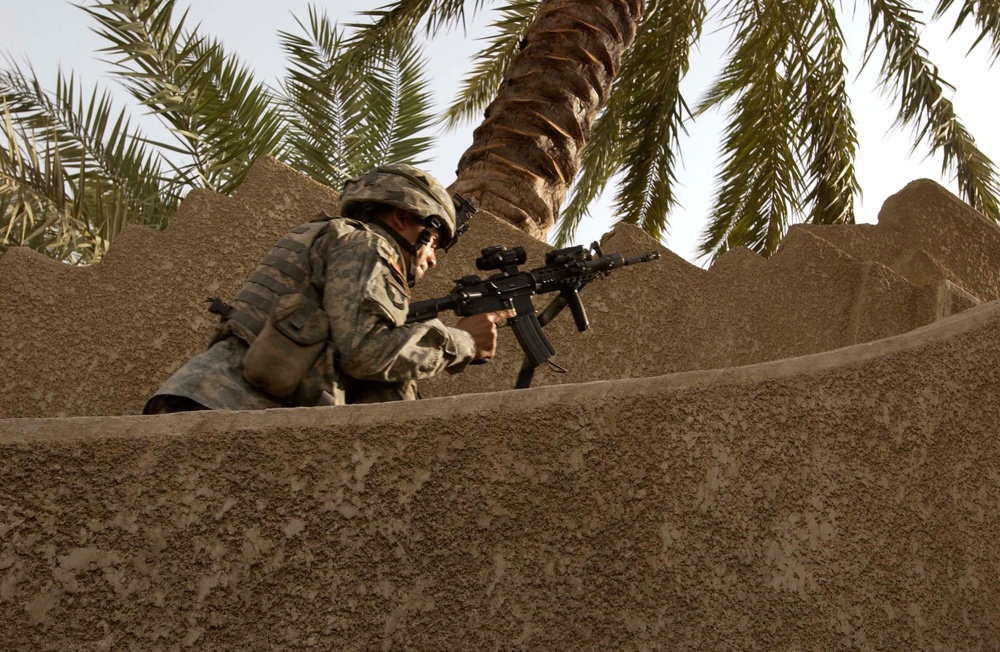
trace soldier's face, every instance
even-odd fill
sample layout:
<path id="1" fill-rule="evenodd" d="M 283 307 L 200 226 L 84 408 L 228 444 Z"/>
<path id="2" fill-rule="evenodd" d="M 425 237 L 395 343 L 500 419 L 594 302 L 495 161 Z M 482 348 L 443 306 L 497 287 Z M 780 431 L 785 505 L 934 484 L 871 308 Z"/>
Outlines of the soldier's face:
<path id="1" fill-rule="evenodd" d="M 419 282 L 427 272 L 436 266 L 436 256 L 435 249 L 438 239 L 436 231 L 435 231 L 430 243 L 417 249 L 417 253 L 414 268 L 414 276 L 416 281 Z"/>
<path id="2" fill-rule="evenodd" d="M 397 208 L 392 215 L 390 225 L 394 228 L 410 243 L 416 244 L 424 231 L 429 230 L 432 236 L 428 244 L 420 247 L 416 251 L 416 259 L 412 261 L 415 282 L 419 282 L 429 270 L 436 266 L 436 256 L 435 249 L 439 241 L 439 234 L 437 229 L 427 227 L 416 217 Z M 409 253 L 404 251 L 404 256 L 409 260 Z"/>

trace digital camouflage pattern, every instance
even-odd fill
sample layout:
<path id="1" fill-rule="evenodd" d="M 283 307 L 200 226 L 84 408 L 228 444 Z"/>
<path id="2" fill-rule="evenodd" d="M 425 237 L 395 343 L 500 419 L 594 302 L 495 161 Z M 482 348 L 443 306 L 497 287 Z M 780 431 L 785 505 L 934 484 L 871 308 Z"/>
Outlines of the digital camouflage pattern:
<path id="1" fill-rule="evenodd" d="M 380 227 L 346 219 L 325 220 L 326 228 L 308 249 L 310 283 L 321 292 L 321 304 L 329 320 L 329 341 L 304 381 L 304 391 L 296 395 L 317 396 L 321 390 L 331 395 L 333 404 L 416 398 L 416 382 L 443 372 L 459 372 L 476 356 L 473 337 L 462 330 L 447 327 L 438 320 L 405 325 L 410 295 L 403 272 L 402 257 L 395 243 L 378 231 Z M 207 351 L 190 359 L 160 387 L 147 405 L 146 413 L 158 413 L 166 396 L 184 396 L 211 409 L 253 410 L 317 403 L 279 400 L 256 389 L 243 376 L 243 361 L 252 338 L 244 336 L 225 319 L 220 328 L 220 335 Z M 271 275 L 279 285 L 286 285 L 289 271 L 261 264 L 257 271 Z M 280 241 L 304 231 L 301 226 Z M 258 292 L 261 286 L 257 282 L 251 286 Z"/>
<path id="2" fill-rule="evenodd" d="M 346 181 L 341 197 L 340 214 L 349 217 L 362 205 L 369 202 L 393 206 L 409 212 L 425 220 L 436 217 L 441 223 L 442 229 L 440 247 L 447 249 L 456 233 L 457 220 L 454 200 L 445 187 L 432 176 L 415 167 L 403 163 L 377 167 L 363 176 Z"/>

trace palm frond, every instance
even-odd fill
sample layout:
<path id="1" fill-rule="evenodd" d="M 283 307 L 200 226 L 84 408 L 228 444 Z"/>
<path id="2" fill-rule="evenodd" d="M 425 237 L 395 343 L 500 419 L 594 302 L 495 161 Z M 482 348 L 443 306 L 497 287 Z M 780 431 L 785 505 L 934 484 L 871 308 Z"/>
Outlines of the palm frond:
<path id="1" fill-rule="evenodd" d="M 444 118 L 446 129 L 453 129 L 466 120 L 476 119 L 495 97 L 504 75 L 517 52 L 523 47 L 522 43 L 528 28 L 534 20 L 540 6 L 540 0 L 513 0 L 500 9 L 500 17 L 491 24 L 495 35 L 491 37 L 487 46 L 474 56 L 474 70 L 465 78 L 457 96 L 445 113 Z"/>
<path id="2" fill-rule="evenodd" d="M 61 72 L 57 76 L 55 93 L 51 95 L 43 90 L 33 71 L 25 73 L 15 63 L 8 61 L 9 70 L 0 72 L 0 92 L 9 104 L 12 118 L 18 127 L 36 139 L 58 142 L 61 166 L 71 174 L 75 174 L 88 164 L 90 176 L 98 175 L 120 189 L 134 206 L 134 222 L 161 227 L 178 202 L 180 187 L 162 174 L 166 161 L 159 152 L 148 147 L 142 133 L 133 128 L 126 111 L 122 110 L 115 116 L 110 95 L 95 88 L 88 100 L 77 94 L 78 87 L 72 77 L 66 79 Z"/>
<path id="3" fill-rule="evenodd" d="M 624 155 L 625 140 L 621 134 L 628 133 L 624 128 L 624 119 L 622 115 L 627 107 L 620 102 L 613 102 L 616 96 L 612 95 L 611 100 L 603 113 L 594 123 L 590 138 L 582 153 L 580 172 L 573 187 L 570 200 L 561 212 L 556 227 L 555 246 L 564 246 L 574 239 L 576 231 L 583 220 L 589 217 L 590 206 L 602 193 L 621 165 Z"/>
<path id="4" fill-rule="evenodd" d="M 59 259 L 82 263 L 97 261 L 124 226 L 131 223 L 162 227 L 179 202 L 180 186 L 162 174 L 163 157 L 147 147 L 144 137 L 133 128 L 124 110 L 116 115 L 109 95 L 95 89 L 88 100 L 78 93 L 74 79 L 58 74 L 55 94 L 45 93 L 36 77 L 8 61 L 10 69 L 0 72 L 0 88 L 6 121 L 4 132 L 5 147 L 0 166 L 0 194 L 5 200 L 2 226 L 6 244 L 30 245 Z"/>
<path id="5" fill-rule="evenodd" d="M 289 164 L 321 183 L 337 188 L 354 173 L 349 159 L 350 139 L 360 125 L 363 114 L 354 108 L 360 105 L 362 81 L 358 75 L 350 75 L 352 67 L 340 65 L 345 49 L 343 35 L 329 19 L 310 5 L 308 25 L 295 18 L 305 35 L 279 31 L 279 40 L 289 62 L 283 87 L 284 95 L 283 103 L 289 123 Z"/>
<path id="6" fill-rule="evenodd" d="M 95 235 L 84 213 L 84 198 L 89 191 L 85 166 L 76 179 L 71 178 L 61 164 L 57 138 L 40 142 L 27 133 L 16 128 L 7 104 L 4 104 L 4 143 L 0 148 L 0 235 L 0 253 L 13 246 L 25 246 L 60 261 L 81 264 L 97 261 L 106 251 L 109 243 Z"/>
<path id="7" fill-rule="evenodd" d="M 622 77 L 622 89 L 637 99 L 627 120 L 629 134 L 625 154 L 627 160 L 616 198 L 621 221 L 642 226 L 645 232 L 658 240 L 665 232 L 668 214 L 676 202 L 673 190 L 680 136 L 684 131 L 684 121 L 690 117 L 691 112 L 680 90 L 680 83 L 688 69 L 691 46 L 700 36 L 707 10 L 704 1 L 697 1 L 663 3 L 650 17 L 654 26 L 649 35 L 638 42 L 627 62 L 629 68 Z M 654 69 L 644 73 L 649 63 L 657 60 L 661 62 Z"/>
<path id="8" fill-rule="evenodd" d="M 211 187 L 222 193 L 230 193 L 241 185 L 254 161 L 264 154 L 284 159 L 286 123 L 277 98 L 271 89 L 254 81 L 252 72 L 235 56 L 226 54 L 220 41 L 213 39 L 202 41 L 196 50 L 198 59 L 206 62 L 204 68 L 194 73 L 201 78 L 191 84 L 196 102 L 193 106 L 194 125 L 209 155 L 210 165 L 208 169 Z"/>
<path id="9" fill-rule="evenodd" d="M 269 154 L 281 157 L 284 138 L 283 117 L 272 92 L 254 80 L 251 72 L 233 55 L 227 55 L 219 41 L 202 37 L 196 28 L 190 31 L 185 30 L 187 11 L 174 21 L 175 1 L 118 0 L 81 7 L 101 25 L 95 31 L 111 44 L 101 51 L 111 54 L 118 78 L 132 95 L 162 120 L 178 140 L 177 149 L 190 157 L 190 163 L 178 168 L 187 183 L 225 193 L 231 191 L 241 183 L 251 163 L 260 155 Z"/>
<path id="10" fill-rule="evenodd" d="M 802 203 L 809 206 L 807 221 L 816 224 L 854 224 L 854 197 L 861 193 L 854 166 L 858 145 L 857 132 L 847 90 L 847 68 L 844 62 L 845 43 L 832 0 L 821 0 L 813 17 L 809 29 L 794 32 L 798 49 L 792 51 L 796 75 L 804 82 L 804 96 L 800 155 L 808 178 L 806 184 L 809 190 Z"/>
<path id="11" fill-rule="evenodd" d="M 722 151 L 725 162 L 717 176 L 718 186 L 711 222 L 699 246 L 702 254 L 715 257 L 735 246 L 742 245 L 765 256 L 773 254 L 786 230 L 791 215 L 800 209 L 799 199 L 803 190 L 803 177 L 794 142 L 801 110 L 802 78 L 789 68 L 790 33 L 801 26 L 808 11 L 807 7 L 784 2 L 739 3 L 731 17 L 735 26 L 735 36 L 726 67 L 697 109 L 698 114 L 731 101 L 735 102 L 725 131 Z"/>
<path id="12" fill-rule="evenodd" d="M 971 205 L 994 221 L 1000 221 L 1000 191 L 996 166 L 977 146 L 975 140 L 956 115 L 954 105 L 945 95 L 945 90 L 953 88 L 940 77 L 937 69 L 928 59 L 919 39 L 920 23 L 911 7 L 900 0 L 870 0 L 871 17 L 865 61 L 869 61 L 877 43 L 881 43 L 887 51 L 880 72 L 880 85 L 899 105 L 896 126 L 908 125 L 914 129 L 914 152 L 921 142 L 926 142 L 932 152 L 943 154 L 943 173 L 955 172 L 961 196 Z"/>
<path id="13" fill-rule="evenodd" d="M 989 46 L 994 63 L 1000 56 L 1000 4 L 994 0 L 963 0 L 962 5 L 958 13 L 952 34 L 958 31 L 970 17 L 973 19 L 980 33 L 970 48 L 970 52 L 982 42 L 988 40 Z M 954 4 L 954 0 L 940 0 L 934 14 L 935 19 L 941 18 Z"/>
<path id="14" fill-rule="evenodd" d="M 424 21 L 427 35 L 435 35 L 460 25 L 464 27 L 467 18 L 473 17 L 483 6 L 485 0 L 472 0 L 472 12 L 467 14 L 470 0 L 397 0 L 377 9 L 359 12 L 360 16 L 368 18 L 368 22 L 347 24 L 356 30 L 350 41 L 352 61 L 366 60 L 372 53 L 383 47 L 399 48 L 413 41 L 419 26 Z"/>
<path id="15" fill-rule="evenodd" d="M 423 134 L 434 121 L 431 109 L 431 98 L 422 51 L 413 43 L 387 44 L 368 54 L 368 60 L 362 64 L 349 56 L 343 34 L 323 15 L 310 8 L 309 25 L 299 22 L 306 35 L 281 33 L 281 41 L 291 64 L 285 81 L 286 107 L 291 125 L 291 162 L 315 179 L 336 187 L 347 177 L 356 175 L 378 164 L 391 161 L 419 164 L 426 162 L 422 155 L 433 145 L 433 138 Z"/>
<path id="16" fill-rule="evenodd" d="M 369 113 L 359 142 L 371 145 L 363 169 L 390 162 L 405 162 L 420 166 L 428 160 L 422 156 L 433 144 L 433 138 L 422 134 L 433 121 L 431 92 L 420 48 L 412 43 L 402 48 L 386 48 L 368 73 L 369 79 L 365 104 Z"/>

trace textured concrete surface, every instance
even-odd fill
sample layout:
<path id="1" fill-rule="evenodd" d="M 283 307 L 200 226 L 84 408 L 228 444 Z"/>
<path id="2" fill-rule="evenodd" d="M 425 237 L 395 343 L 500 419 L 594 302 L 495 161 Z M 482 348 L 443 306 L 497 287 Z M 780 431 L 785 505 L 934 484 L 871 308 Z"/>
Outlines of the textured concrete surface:
<path id="1" fill-rule="evenodd" d="M 687 263 L 632 227 L 621 225 L 604 240 L 605 251 L 630 254 L 659 249 L 661 261 L 622 270 L 586 288 L 582 293 L 593 327 L 588 333 L 578 334 L 567 311 L 546 329 L 566 374 L 543 368 L 535 375 L 535 386 L 664 375 L 676 372 L 737 366 L 825 351 L 902 333 L 1000 296 L 1000 229 L 932 181 L 913 182 L 884 205 L 878 226 L 794 227 L 777 255 L 766 261 L 744 249 L 730 252 L 707 271 Z M 266 158 L 258 163 L 235 198 L 193 191 L 164 233 L 134 227 L 124 232 L 102 264 L 86 269 L 67 268 L 26 250 L 11 250 L 0 259 L 0 292 L 6 307 L 0 314 L 0 419 L 137 414 L 156 387 L 190 356 L 204 349 L 215 319 L 206 309 L 207 296 L 230 298 L 269 247 L 284 231 L 324 210 L 335 213 L 337 194 Z M 455 278 L 476 272 L 474 261 L 481 247 L 497 244 L 526 247 L 529 267 L 542 265 L 548 246 L 485 214 L 478 215 L 470 232 L 416 290 L 416 299 L 446 294 Z M 423 384 L 425 397 L 497 391 L 513 387 L 522 358 L 512 334 L 504 331 L 494 363 Z"/>
<path id="2" fill-rule="evenodd" d="M 372 406 L 135 417 L 0 421 L 0 648 L 22 650 L 327 649 L 360 650 L 706 650 L 991 650 L 1000 648 L 1000 445 L 996 422 L 1000 382 L 1000 304 L 993 302 L 898 337 L 827 353 L 739 368 Z"/>
<path id="3" fill-rule="evenodd" d="M 1000 380 L 1000 230 L 934 183 L 916 181 L 885 203 L 877 226 L 795 227 L 771 261 L 737 249 L 702 271 L 662 249 L 662 261 L 625 270 L 583 291 L 594 329 L 580 335 L 565 314 L 547 328 L 567 374 L 539 371 L 534 389 L 509 392 L 521 360 L 509 331 L 494 363 L 425 386 L 426 402 L 344 407 L 130 417 L 165 376 L 204 344 L 212 325 L 203 298 L 230 295 L 264 252 L 287 228 L 337 204 L 335 193 L 265 159 L 234 199 L 193 192 L 166 233 L 130 229 L 98 267 L 73 270 L 17 249 L 0 262 L 0 583 L 0 650 L 531 649 L 556 650 L 1000 650 L 1000 443 L 997 421 Z M 479 247 L 524 244 L 531 265 L 541 264 L 547 246 L 482 215 L 471 233 L 445 260 L 417 298 L 446 293 L 452 279 L 472 272 Z M 619 227 L 604 240 L 605 250 L 632 254 L 658 246 L 632 227 Z"/>

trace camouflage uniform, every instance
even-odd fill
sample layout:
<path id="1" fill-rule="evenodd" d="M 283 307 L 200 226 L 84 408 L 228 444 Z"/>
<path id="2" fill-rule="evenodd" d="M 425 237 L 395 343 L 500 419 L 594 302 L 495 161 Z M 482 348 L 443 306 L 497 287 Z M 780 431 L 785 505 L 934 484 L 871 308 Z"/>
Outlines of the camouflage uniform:
<path id="1" fill-rule="evenodd" d="M 275 246 L 232 303 L 243 308 L 243 319 L 223 319 L 210 349 L 188 361 L 160 387 L 146 405 L 145 413 L 164 412 L 172 397 L 185 397 L 209 409 L 251 410 L 303 405 L 354 403 L 416 398 L 416 381 L 444 372 L 459 372 L 475 357 L 476 347 L 471 334 L 434 320 L 405 325 L 409 302 L 409 291 L 398 246 L 386 232 L 389 227 L 344 218 L 324 219 L 298 227 Z M 319 346 L 321 351 L 294 395 L 280 398 L 260 390 L 245 378 L 244 362 L 257 334 L 245 325 L 251 312 L 266 320 L 266 315 L 241 302 L 241 298 L 254 302 L 254 295 L 267 294 L 271 286 L 279 297 L 291 293 L 295 282 L 281 257 L 290 257 L 296 235 L 300 241 L 304 233 L 317 235 L 308 249 L 308 279 L 303 279 L 303 287 L 313 286 L 329 329 Z"/>

